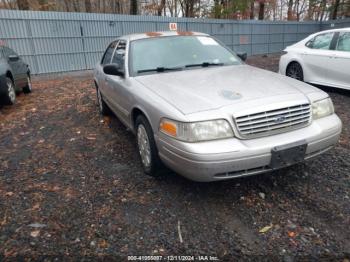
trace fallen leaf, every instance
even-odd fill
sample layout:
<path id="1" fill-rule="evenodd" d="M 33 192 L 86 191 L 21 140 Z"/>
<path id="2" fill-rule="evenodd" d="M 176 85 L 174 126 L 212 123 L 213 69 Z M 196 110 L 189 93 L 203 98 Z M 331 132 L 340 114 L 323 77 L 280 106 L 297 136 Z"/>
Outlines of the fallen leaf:
<path id="1" fill-rule="evenodd" d="M 8 192 L 4 194 L 6 195 L 4 196 L 11 196 L 15 194 L 12 192 Z"/>
<path id="2" fill-rule="evenodd" d="M 273 226 L 272 223 L 271 225 L 263 227 L 263 228 L 259 230 L 259 233 L 265 233 L 270 230 Z"/>
<path id="3" fill-rule="evenodd" d="M 103 240 L 99 242 L 98 246 L 101 248 L 107 248 L 108 246 L 108 242 L 105 240 Z"/>
<path id="4" fill-rule="evenodd" d="M 40 207 L 39 203 L 35 204 L 32 208 L 32 210 L 38 210 Z"/>
<path id="5" fill-rule="evenodd" d="M 291 237 L 295 237 L 296 233 L 295 235 L 295 232 L 291 231 L 288 231 L 288 236 Z"/>
<path id="6" fill-rule="evenodd" d="M 30 233 L 31 237 L 38 237 L 40 233 L 40 230 L 35 230 Z"/>

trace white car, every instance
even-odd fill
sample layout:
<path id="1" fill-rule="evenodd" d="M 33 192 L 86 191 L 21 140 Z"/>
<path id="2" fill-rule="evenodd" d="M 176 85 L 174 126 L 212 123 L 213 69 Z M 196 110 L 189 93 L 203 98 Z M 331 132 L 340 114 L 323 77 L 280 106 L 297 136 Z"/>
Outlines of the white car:
<path id="1" fill-rule="evenodd" d="M 313 34 L 297 43 L 288 47 L 284 50 L 285 54 L 280 57 L 279 70 L 280 74 L 286 75 L 309 83 L 336 87 L 346 89 L 350 89 L 350 28 L 345 28 L 341 29 L 337 29 L 324 31 Z"/>

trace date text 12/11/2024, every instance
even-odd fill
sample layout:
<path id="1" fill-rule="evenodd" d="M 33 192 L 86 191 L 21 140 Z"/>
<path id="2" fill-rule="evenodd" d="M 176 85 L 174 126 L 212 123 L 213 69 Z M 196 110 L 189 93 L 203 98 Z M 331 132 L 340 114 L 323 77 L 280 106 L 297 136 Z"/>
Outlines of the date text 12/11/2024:
<path id="1" fill-rule="evenodd" d="M 128 256 L 128 260 L 131 261 L 217 261 L 219 260 L 218 257 L 214 256 L 201 255 L 195 256 L 184 256 L 170 255 L 168 256 Z"/>

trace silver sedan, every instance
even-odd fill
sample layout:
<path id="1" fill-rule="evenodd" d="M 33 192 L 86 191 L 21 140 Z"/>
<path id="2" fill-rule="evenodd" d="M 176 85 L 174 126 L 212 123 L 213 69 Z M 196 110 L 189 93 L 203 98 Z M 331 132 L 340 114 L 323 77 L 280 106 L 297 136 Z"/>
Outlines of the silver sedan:
<path id="1" fill-rule="evenodd" d="M 285 167 L 315 157 L 332 148 L 338 141 L 342 125 L 340 120 L 334 112 L 332 101 L 326 93 L 314 87 L 294 79 L 247 65 L 243 62 L 244 54 L 238 56 L 217 40 L 205 34 L 189 32 L 153 32 L 125 36 L 118 38 L 110 44 L 94 71 L 94 80 L 96 85 L 99 108 L 103 115 L 112 111 L 123 123 L 135 133 L 142 164 L 146 174 L 157 176 L 163 164 L 187 178 L 198 181 L 213 181 L 257 174 Z"/>

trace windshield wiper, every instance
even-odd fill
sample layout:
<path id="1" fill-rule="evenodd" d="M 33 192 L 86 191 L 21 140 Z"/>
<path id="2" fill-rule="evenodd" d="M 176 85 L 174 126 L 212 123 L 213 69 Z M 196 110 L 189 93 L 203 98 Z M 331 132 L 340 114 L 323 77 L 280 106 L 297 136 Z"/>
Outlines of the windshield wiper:
<path id="1" fill-rule="evenodd" d="M 200 66 L 202 67 L 217 66 L 222 66 L 225 64 L 223 63 L 214 63 L 208 62 L 204 62 L 202 63 L 194 64 L 190 64 L 185 66 L 186 68 L 189 67 L 196 67 Z"/>
<path id="2" fill-rule="evenodd" d="M 138 70 L 137 73 L 153 72 L 157 72 L 174 71 L 181 70 L 184 68 L 180 67 L 156 67 L 158 68 L 148 69 Z"/>

